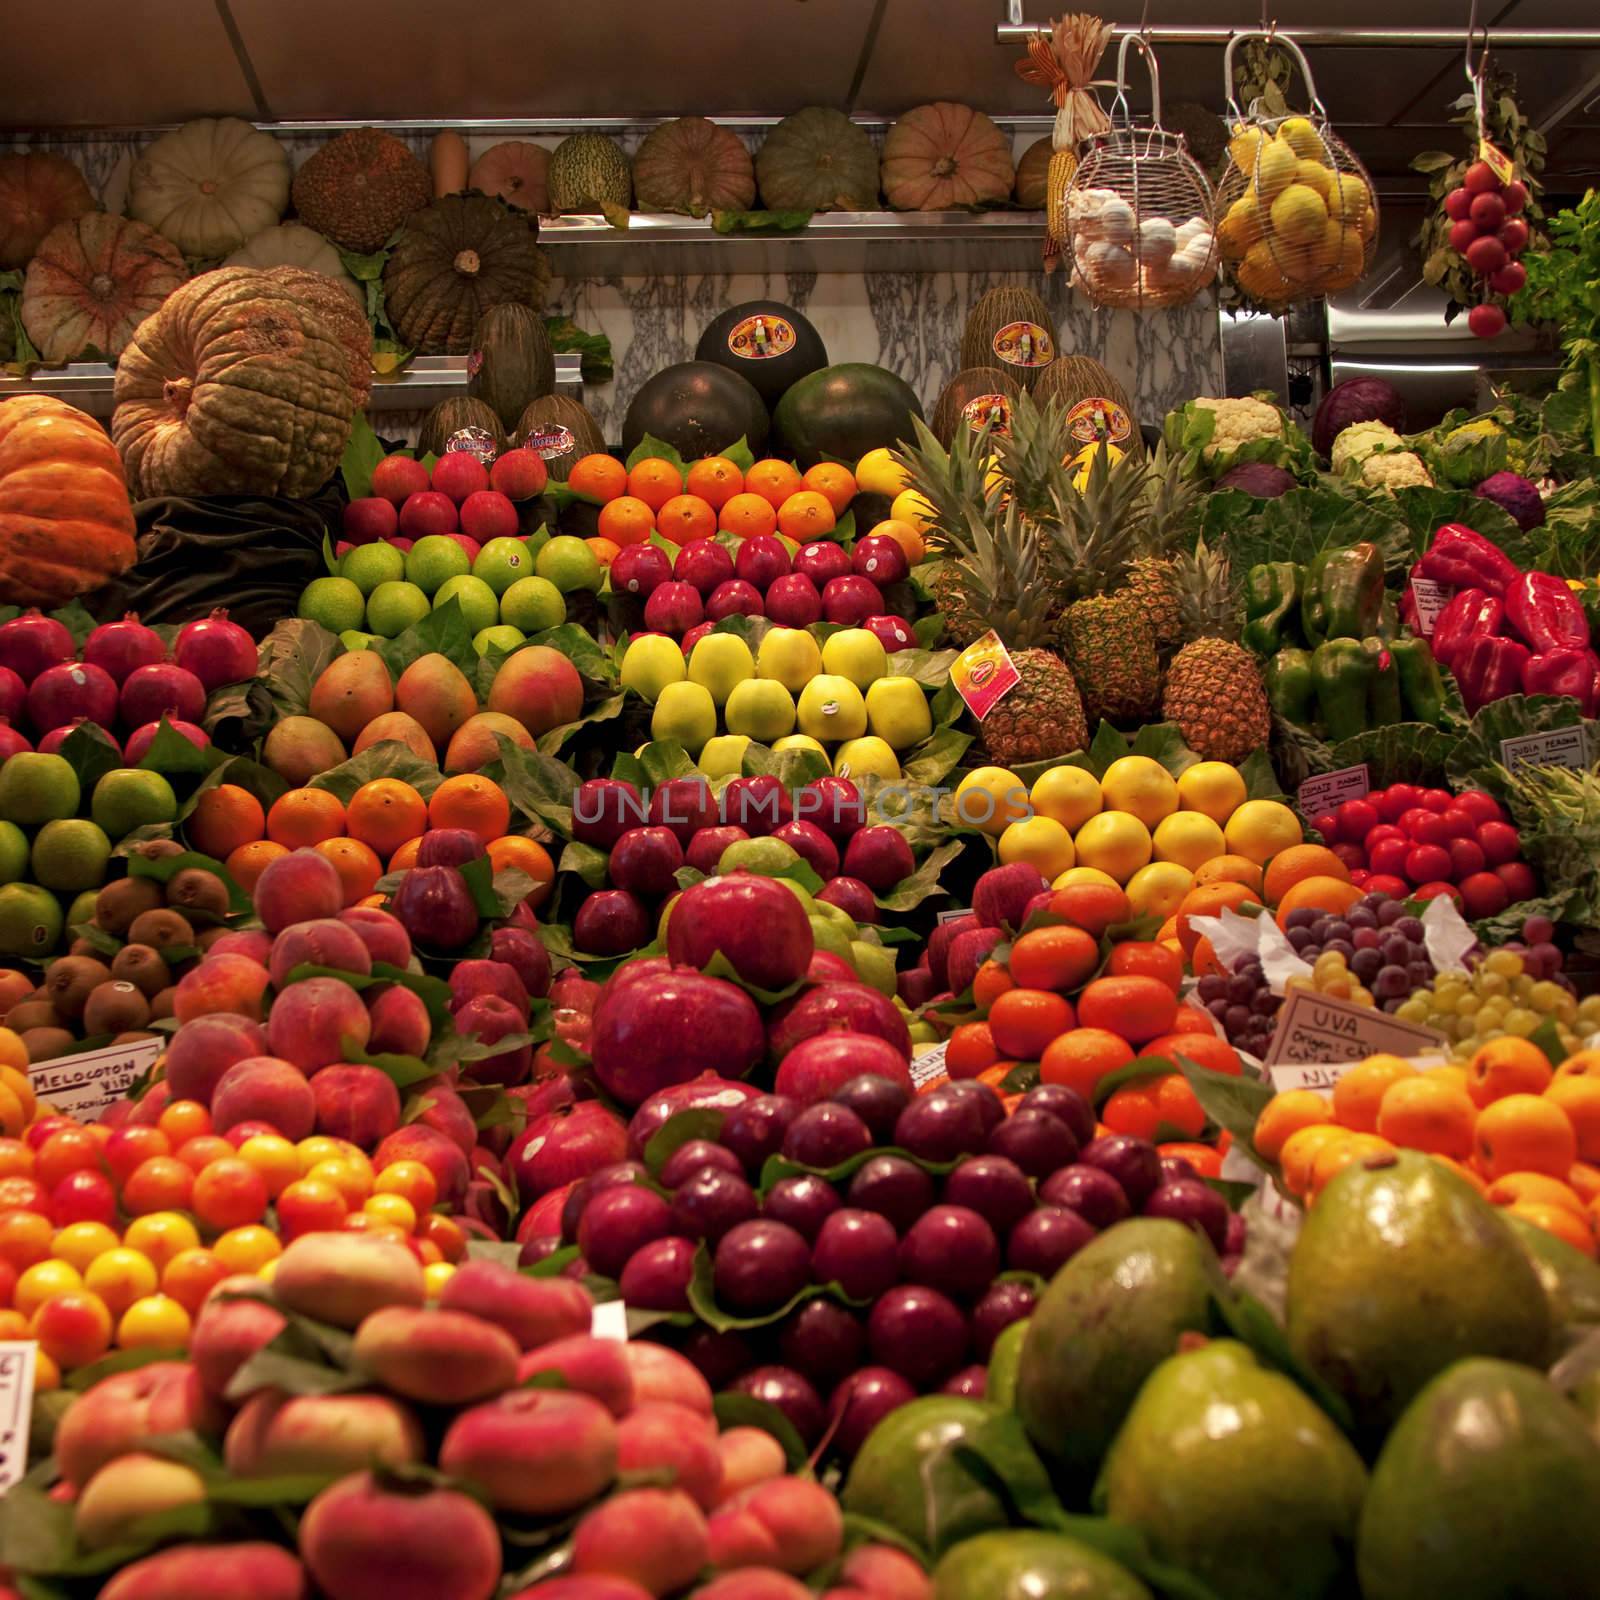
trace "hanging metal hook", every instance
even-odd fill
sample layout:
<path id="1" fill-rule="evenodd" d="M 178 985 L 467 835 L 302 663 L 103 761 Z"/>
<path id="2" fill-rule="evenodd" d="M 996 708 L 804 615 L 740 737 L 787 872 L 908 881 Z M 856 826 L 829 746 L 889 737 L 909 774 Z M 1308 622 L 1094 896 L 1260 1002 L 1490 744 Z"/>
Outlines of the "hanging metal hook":
<path id="1" fill-rule="evenodd" d="M 1477 0 L 1471 0 L 1464 52 L 1464 69 L 1467 80 L 1481 97 L 1482 85 L 1486 72 L 1489 55 L 1488 25 L 1484 24 L 1481 30 L 1481 44 L 1476 64 L 1473 59 L 1474 39 L 1479 33 Z"/>

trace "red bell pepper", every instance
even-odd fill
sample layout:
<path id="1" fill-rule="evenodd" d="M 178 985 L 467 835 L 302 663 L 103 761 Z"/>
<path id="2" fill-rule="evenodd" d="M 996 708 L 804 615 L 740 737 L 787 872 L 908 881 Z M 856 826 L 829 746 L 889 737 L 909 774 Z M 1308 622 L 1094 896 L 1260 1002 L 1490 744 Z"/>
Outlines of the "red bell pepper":
<path id="1" fill-rule="evenodd" d="M 1534 571 L 1520 575 L 1504 592 L 1506 619 L 1536 652 L 1546 652 L 1561 649 L 1585 651 L 1590 643 L 1590 626 L 1581 602 L 1564 580 L 1542 572 Z"/>
<path id="2" fill-rule="evenodd" d="M 1475 638 L 1499 635 L 1504 618 L 1504 604 L 1500 599 L 1478 588 L 1465 588 L 1453 596 L 1436 618 L 1431 643 L 1435 659 L 1459 675 L 1459 662 Z"/>
<path id="3" fill-rule="evenodd" d="M 1419 625 L 1419 616 L 1412 585 L 1415 579 L 1425 576 L 1420 559 L 1409 571 L 1401 596 L 1399 606 L 1399 616 L 1402 623 L 1414 633 L 1420 636 L 1423 631 Z"/>
<path id="4" fill-rule="evenodd" d="M 1525 693 L 1569 696 L 1577 700 L 1585 716 L 1595 716 L 1600 708 L 1600 658 L 1590 649 L 1555 648 L 1531 656 L 1523 667 L 1522 686 Z"/>
<path id="5" fill-rule="evenodd" d="M 1519 570 L 1498 546 L 1466 525 L 1451 523 L 1437 529 L 1430 547 L 1419 563 L 1423 576 L 1461 589 L 1474 588 L 1499 596 L 1519 577 Z"/>
<path id="6" fill-rule="evenodd" d="M 1464 704 L 1469 714 L 1474 713 L 1485 704 L 1523 691 L 1523 676 L 1531 655 L 1527 647 L 1515 640 L 1481 634 L 1473 638 L 1463 654 L 1452 667 L 1461 690 Z"/>

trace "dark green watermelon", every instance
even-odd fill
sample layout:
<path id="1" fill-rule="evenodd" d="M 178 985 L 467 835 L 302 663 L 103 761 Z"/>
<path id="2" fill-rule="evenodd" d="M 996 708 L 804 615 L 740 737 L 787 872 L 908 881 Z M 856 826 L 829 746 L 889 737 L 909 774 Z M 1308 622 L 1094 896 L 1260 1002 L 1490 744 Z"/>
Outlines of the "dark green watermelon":
<path id="1" fill-rule="evenodd" d="M 782 396 L 772 419 L 787 451 L 803 469 L 827 458 L 853 465 L 867 452 L 913 438 L 912 419 L 922 417 L 922 408 L 909 383 L 887 369 L 864 363 L 844 363 L 825 368 L 800 380 Z"/>
<path id="2" fill-rule="evenodd" d="M 704 331 L 694 353 L 697 360 L 724 366 L 750 381 L 771 408 L 794 383 L 828 365 L 827 349 L 813 325 L 794 308 L 776 301 L 757 300 L 730 307 L 715 318 Z"/>
<path id="3" fill-rule="evenodd" d="M 636 394 L 624 419 L 622 445 L 625 457 L 648 434 L 674 447 L 686 462 L 716 454 L 744 438 L 755 456 L 761 456 L 770 426 L 766 404 L 749 381 L 722 366 L 703 361 L 676 364 L 649 378 Z"/>

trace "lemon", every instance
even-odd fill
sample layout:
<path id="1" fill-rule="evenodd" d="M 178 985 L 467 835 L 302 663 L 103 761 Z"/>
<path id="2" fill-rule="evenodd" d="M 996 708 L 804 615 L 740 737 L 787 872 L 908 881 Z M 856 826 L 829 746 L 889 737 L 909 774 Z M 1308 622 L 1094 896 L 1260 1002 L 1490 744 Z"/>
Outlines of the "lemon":
<path id="1" fill-rule="evenodd" d="M 895 497 L 908 486 L 909 478 L 905 467 L 895 460 L 889 447 L 881 447 L 868 452 L 857 462 L 853 474 L 860 492 Z"/>
<path id="2" fill-rule="evenodd" d="M 843 741 L 834 754 L 834 771 L 841 777 L 875 776 L 894 783 L 901 777 L 901 769 L 893 747 L 879 736 L 870 734 Z"/>
<path id="3" fill-rule="evenodd" d="M 1321 138 L 1312 122 L 1304 116 L 1291 116 L 1281 123 L 1277 130 L 1277 138 L 1285 143 L 1302 159 L 1321 163 L 1325 157 L 1326 151 Z"/>
<path id="4" fill-rule="evenodd" d="M 1257 156 L 1254 172 L 1254 180 L 1257 193 L 1262 200 L 1271 201 L 1284 189 L 1292 183 L 1297 173 L 1299 157 L 1291 146 L 1276 139 L 1263 141 Z"/>
<path id="5" fill-rule="evenodd" d="M 1153 758 L 1141 756 L 1127 756 L 1114 761 L 1107 769 L 1101 780 L 1102 799 L 1106 809 L 1125 812 L 1138 819 L 1147 828 L 1153 828 L 1160 820 L 1178 810 L 1180 802 L 1178 786 L 1172 775 Z"/>
<path id="6" fill-rule="evenodd" d="M 937 513 L 929 501 L 912 489 L 907 488 L 896 494 L 890 508 L 890 520 L 908 523 L 924 536 L 932 529 L 937 519 Z"/>
<path id="7" fill-rule="evenodd" d="M 820 756 L 831 765 L 826 750 L 820 742 L 808 735 L 795 733 L 786 735 L 774 741 L 771 747 L 776 754 L 790 750 L 806 749 Z"/>
<path id="8" fill-rule="evenodd" d="M 1217 235 L 1220 246 L 1230 259 L 1240 259 L 1250 247 L 1260 239 L 1262 233 L 1261 210 L 1254 194 L 1245 194 L 1232 203 L 1218 228 Z"/>
<path id="9" fill-rule="evenodd" d="M 1164 819 L 1157 825 L 1152 837 L 1155 861 L 1181 864 L 1192 873 L 1207 861 L 1226 853 L 1225 838 L 1221 826 L 1211 818 L 1196 811 L 1179 811 Z"/>
<path id="10" fill-rule="evenodd" d="M 1133 916 L 1155 915 L 1164 919 L 1173 915 L 1193 884 L 1193 873 L 1187 868 L 1173 861 L 1160 861 L 1146 865 L 1128 879 L 1125 889 Z"/>
<path id="11" fill-rule="evenodd" d="M 985 766 L 973 770 L 958 782 L 954 797 L 955 818 L 959 824 L 976 828 L 996 838 L 1011 824 L 1026 817 L 1028 810 L 1028 792 L 1021 779 L 1009 770 L 998 766 Z"/>
<path id="12" fill-rule="evenodd" d="M 1295 814 L 1287 805 L 1272 800 L 1252 800 L 1244 803 L 1230 816 L 1224 830 L 1227 852 L 1243 856 L 1262 866 L 1277 852 L 1302 841 L 1301 825 Z"/>
<path id="13" fill-rule="evenodd" d="M 1093 883 L 1105 886 L 1121 888 L 1117 881 L 1101 868 L 1077 865 L 1062 873 L 1051 882 L 1052 889 L 1057 890 L 1067 888 L 1082 883 Z"/>
<path id="14" fill-rule="evenodd" d="M 1302 159 L 1298 162 L 1294 181 L 1315 191 L 1326 204 L 1337 178 L 1337 173 L 1317 159 Z"/>
<path id="15" fill-rule="evenodd" d="M 1086 488 L 1096 457 L 1102 448 L 1101 441 L 1095 441 L 1086 446 L 1067 464 L 1072 473 L 1073 488 L 1081 492 Z M 1108 454 L 1108 465 L 1114 467 L 1123 457 L 1123 452 L 1115 445 L 1108 442 L 1103 446 Z"/>
<path id="16" fill-rule="evenodd" d="M 1273 229 L 1279 240 L 1290 245 L 1312 245 L 1320 243 L 1328 217 L 1327 209 L 1320 194 L 1308 185 L 1300 182 L 1293 182 L 1284 187 L 1272 202 L 1270 213 Z"/>
<path id="17" fill-rule="evenodd" d="M 1061 822 L 1045 816 L 1035 816 L 1010 824 L 999 837 L 998 853 L 1001 863 L 1025 862 L 1034 866 L 1048 880 L 1075 866 L 1076 857 L 1071 834 Z"/>
<path id="18" fill-rule="evenodd" d="M 1238 123 L 1228 144 L 1229 155 L 1236 167 L 1248 176 L 1253 174 L 1260 149 L 1268 137 L 1261 129 Z"/>
<path id="19" fill-rule="evenodd" d="M 1220 825 L 1247 799 L 1247 788 L 1236 768 L 1229 763 L 1214 760 L 1198 762 L 1184 771 L 1177 780 L 1181 809 L 1201 813 Z"/>
<path id="20" fill-rule="evenodd" d="M 1104 811 L 1086 821 L 1074 839 L 1078 864 L 1100 868 L 1120 884 L 1125 884 L 1138 870 L 1150 862 L 1153 850 L 1150 832 L 1139 818 L 1123 811 Z"/>
<path id="21" fill-rule="evenodd" d="M 1029 797 L 1033 810 L 1043 816 L 1052 818 L 1074 832 L 1102 809 L 1103 802 L 1099 783 L 1092 774 L 1079 767 L 1064 765 L 1047 770 L 1036 780 Z"/>
<path id="22" fill-rule="evenodd" d="M 1358 222 L 1371 203 L 1370 191 L 1361 177 L 1351 174 L 1336 174 L 1329 186 L 1327 196 L 1329 214 L 1337 219 Z"/>
<path id="23" fill-rule="evenodd" d="M 740 775 L 744 751 L 752 741 L 749 736 L 742 734 L 715 735 L 707 740 L 700 752 L 697 763 L 701 773 L 710 778 Z"/>

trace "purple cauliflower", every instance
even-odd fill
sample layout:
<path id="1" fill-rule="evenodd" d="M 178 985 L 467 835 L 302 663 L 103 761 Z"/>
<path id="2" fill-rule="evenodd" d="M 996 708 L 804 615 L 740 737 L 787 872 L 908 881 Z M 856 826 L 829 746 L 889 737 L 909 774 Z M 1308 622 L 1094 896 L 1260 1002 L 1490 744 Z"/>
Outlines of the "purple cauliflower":
<path id="1" fill-rule="evenodd" d="M 1295 487 L 1297 481 L 1291 473 L 1282 467 L 1262 462 L 1247 462 L 1233 467 L 1218 480 L 1215 486 L 1217 490 L 1238 489 L 1257 498 L 1278 498 Z"/>
<path id="2" fill-rule="evenodd" d="M 1546 519 L 1545 509 L 1538 489 L 1531 481 L 1513 472 L 1506 471 L 1497 473 L 1479 483 L 1473 493 L 1498 505 L 1525 531 L 1543 525 Z"/>

